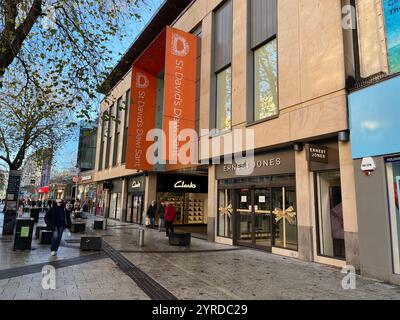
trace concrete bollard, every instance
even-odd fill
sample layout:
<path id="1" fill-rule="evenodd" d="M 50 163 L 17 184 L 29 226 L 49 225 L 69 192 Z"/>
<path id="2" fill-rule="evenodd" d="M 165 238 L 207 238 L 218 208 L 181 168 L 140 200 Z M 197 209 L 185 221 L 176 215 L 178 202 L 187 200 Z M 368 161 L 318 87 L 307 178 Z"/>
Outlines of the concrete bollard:
<path id="1" fill-rule="evenodd" d="M 144 240 L 145 230 L 140 228 L 139 230 L 138 228 L 138 245 L 139 247 L 143 247 L 144 245 Z"/>

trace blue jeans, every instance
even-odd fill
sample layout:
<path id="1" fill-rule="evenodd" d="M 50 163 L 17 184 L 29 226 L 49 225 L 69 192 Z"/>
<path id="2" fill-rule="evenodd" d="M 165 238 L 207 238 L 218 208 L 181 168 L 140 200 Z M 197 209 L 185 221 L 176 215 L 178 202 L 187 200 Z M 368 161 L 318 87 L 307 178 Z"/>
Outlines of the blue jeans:
<path id="1" fill-rule="evenodd" d="M 51 242 L 51 251 L 55 251 L 57 252 L 60 245 L 63 233 L 65 228 L 62 226 L 55 226 L 55 229 L 53 230 Z"/>
<path id="2" fill-rule="evenodd" d="M 164 220 L 163 218 L 159 218 L 158 223 L 159 231 L 161 232 L 164 226 Z"/>
<path id="3" fill-rule="evenodd" d="M 150 223 L 151 227 L 154 227 L 155 222 L 155 218 L 154 217 L 150 217 Z"/>

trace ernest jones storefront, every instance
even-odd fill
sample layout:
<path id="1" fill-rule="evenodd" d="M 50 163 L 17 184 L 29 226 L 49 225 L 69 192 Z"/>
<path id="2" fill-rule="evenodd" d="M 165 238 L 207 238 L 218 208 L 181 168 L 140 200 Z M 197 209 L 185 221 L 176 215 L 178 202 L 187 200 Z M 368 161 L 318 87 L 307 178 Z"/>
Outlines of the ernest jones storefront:
<path id="1" fill-rule="evenodd" d="M 250 175 L 240 176 L 241 166 L 236 164 L 224 164 L 217 166 L 218 195 L 217 237 L 233 238 L 234 244 L 260 248 L 271 251 L 273 246 L 297 251 L 297 225 L 296 202 L 295 159 L 294 150 L 284 150 L 279 152 L 256 155 L 253 161 L 246 165 L 254 170 Z"/>

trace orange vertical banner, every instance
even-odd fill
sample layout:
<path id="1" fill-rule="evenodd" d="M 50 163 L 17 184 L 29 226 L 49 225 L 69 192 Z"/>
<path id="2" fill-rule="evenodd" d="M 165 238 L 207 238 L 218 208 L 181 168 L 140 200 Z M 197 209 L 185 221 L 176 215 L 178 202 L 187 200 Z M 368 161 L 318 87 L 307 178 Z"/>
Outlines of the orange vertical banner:
<path id="1" fill-rule="evenodd" d="M 147 159 L 146 154 L 147 150 L 154 142 L 150 141 L 146 141 L 146 134 L 155 127 L 156 99 L 157 81 L 156 77 L 140 69 L 133 67 L 132 72 L 131 99 L 128 134 L 127 147 L 126 168 L 146 171 L 150 171 L 154 168 L 151 162 L 152 159 Z"/>
<path id="2" fill-rule="evenodd" d="M 167 26 L 166 35 L 165 79 L 163 129 L 167 138 L 166 145 L 166 149 L 163 153 L 163 159 L 173 162 L 178 159 L 178 153 L 182 146 L 187 145 L 189 138 L 185 141 L 179 141 L 178 136 L 186 129 L 191 129 L 194 133 L 195 127 L 196 89 L 197 55 L 197 36 Z M 194 155 L 186 155 L 191 157 Z M 192 144 L 194 138 L 192 137 Z"/>

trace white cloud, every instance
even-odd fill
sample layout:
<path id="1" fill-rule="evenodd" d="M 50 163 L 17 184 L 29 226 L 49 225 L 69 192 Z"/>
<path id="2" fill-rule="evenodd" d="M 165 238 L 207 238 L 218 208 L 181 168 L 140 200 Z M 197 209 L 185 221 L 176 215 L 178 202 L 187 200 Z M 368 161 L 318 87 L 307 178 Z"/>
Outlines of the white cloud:
<path id="1" fill-rule="evenodd" d="M 361 123 L 361 127 L 364 129 L 371 131 L 373 131 L 379 128 L 380 127 L 380 123 L 376 121 L 370 120 L 366 120 Z"/>

